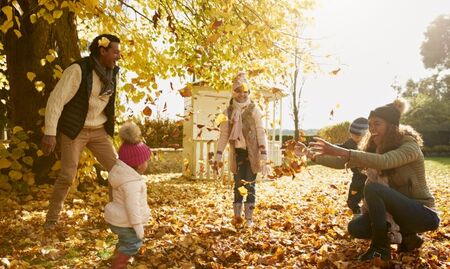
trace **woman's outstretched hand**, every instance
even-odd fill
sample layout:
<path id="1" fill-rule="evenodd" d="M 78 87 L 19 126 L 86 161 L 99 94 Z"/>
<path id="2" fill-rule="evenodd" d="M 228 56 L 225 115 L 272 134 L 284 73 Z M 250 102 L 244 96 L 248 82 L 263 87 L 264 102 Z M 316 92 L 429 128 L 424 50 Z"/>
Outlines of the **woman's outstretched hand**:
<path id="1" fill-rule="evenodd" d="M 346 157 L 348 160 L 350 155 L 349 150 L 346 149 L 332 144 L 327 141 L 323 139 L 318 137 L 314 137 L 315 141 L 310 143 L 311 147 L 311 149 L 314 153 L 315 156 L 323 155 L 336 156 Z"/>

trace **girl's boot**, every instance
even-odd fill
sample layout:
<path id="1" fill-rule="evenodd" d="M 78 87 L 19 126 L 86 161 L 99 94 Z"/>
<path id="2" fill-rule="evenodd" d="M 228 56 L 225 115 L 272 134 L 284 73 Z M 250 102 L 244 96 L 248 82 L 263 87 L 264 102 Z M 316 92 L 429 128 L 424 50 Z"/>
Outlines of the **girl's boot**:
<path id="1" fill-rule="evenodd" d="M 233 203 L 233 207 L 234 215 L 232 223 L 235 225 L 240 224 L 241 224 L 243 220 L 242 219 L 241 214 L 242 216 L 242 203 Z"/>
<path id="2" fill-rule="evenodd" d="M 247 226 L 252 227 L 253 225 L 253 220 L 252 220 L 254 208 L 255 208 L 255 204 L 253 203 L 245 203 L 245 210 L 244 215 L 245 213 L 245 218 Z"/>
<path id="3" fill-rule="evenodd" d="M 111 269 L 123 269 L 127 267 L 127 264 L 131 256 L 119 251 L 117 251 L 112 261 L 111 265 Z"/>

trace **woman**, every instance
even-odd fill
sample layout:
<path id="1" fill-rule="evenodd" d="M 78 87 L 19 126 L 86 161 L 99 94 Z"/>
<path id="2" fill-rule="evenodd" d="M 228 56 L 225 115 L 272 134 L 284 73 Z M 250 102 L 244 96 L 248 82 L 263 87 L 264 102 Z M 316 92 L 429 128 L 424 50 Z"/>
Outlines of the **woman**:
<path id="1" fill-rule="evenodd" d="M 371 239 L 370 249 L 359 257 L 360 260 L 370 260 L 377 256 L 385 260 L 390 260 L 390 243 L 387 236 L 388 226 L 386 219 L 386 212 L 390 213 L 400 228 L 403 239 L 398 251 L 409 251 L 419 248 L 424 241 L 416 234 L 423 232 L 437 229 L 440 221 L 434 209 L 434 198 L 428 188 L 425 176 L 424 158 L 420 148 L 422 140 L 419 134 L 410 127 L 399 124 L 400 117 L 405 107 L 404 101 L 397 100 L 392 103 L 378 108 L 370 112 L 369 119 L 369 133 L 362 147 L 363 151 L 345 149 L 331 144 L 321 138 L 315 138 L 311 149 L 306 148 L 303 144 L 298 144 L 297 153 L 306 155 L 317 163 L 334 168 L 354 167 L 365 168 L 372 168 L 381 171 L 381 175 L 388 177 L 390 187 L 377 183 L 370 183 L 365 186 L 364 193 L 368 208 L 368 212 L 352 220 L 348 226 L 349 233 L 356 238 Z"/>
<path id="2" fill-rule="evenodd" d="M 267 138 L 265 130 L 262 124 L 262 114 L 249 97 L 250 91 L 249 85 L 244 73 L 241 72 L 233 81 L 232 89 L 233 91 L 230 103 L 224 113 L 228 119 L 220 124 L 220 133 L 214 165 L 214 169 L 218 170 L 218 164 L 222 159 L 222 154 L 227 144 L 230 143 L 230 169 L 234 176 L 234 201 L 233 205 L 234 213 L 234 223 L 239 223 L 243 221 L 241 217 L 243 202 L 243 197 L 238 189 L 244 186 L 247 190 L 247 196 L 244 204 L 246 225 L 253 226 L 252 216 L 255 205 L 255 179 L 258 172 L 268 173 L 270 168 L 267 163 Z"/>

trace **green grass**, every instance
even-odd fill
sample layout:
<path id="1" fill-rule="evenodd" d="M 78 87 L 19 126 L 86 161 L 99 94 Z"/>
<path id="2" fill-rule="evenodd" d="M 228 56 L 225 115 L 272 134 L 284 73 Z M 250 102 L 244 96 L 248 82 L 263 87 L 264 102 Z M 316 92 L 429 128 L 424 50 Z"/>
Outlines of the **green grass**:
<path id="1" fill-rule="evenodd" d="M 450 157 L 426 157 L 425 160 L 427 165 L 440 167 L 446 169 L 450 169 Z"/>

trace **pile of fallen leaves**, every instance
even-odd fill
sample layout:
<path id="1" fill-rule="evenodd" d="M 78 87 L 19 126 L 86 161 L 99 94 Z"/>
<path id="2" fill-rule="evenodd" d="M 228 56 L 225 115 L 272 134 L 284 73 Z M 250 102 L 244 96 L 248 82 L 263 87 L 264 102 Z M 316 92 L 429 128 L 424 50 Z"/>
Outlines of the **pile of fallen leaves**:
<path id="1" fill-rule="evenodd" d="M 146 229 L 145 244 L 128 268 L 237 268 L 251 266 L 261 268 L 367 268 L 371 264 L 359 262 L 354 258 L 368 247 L 368 241 L 351 239 L 345 230 L 351 215 L 345 204 L 350 174 L 342 170 L 334 170 L 315 165 L 307 167 L 308 173 L 301 172 L 294 180 L 289 177 L 274 181 L 262 181 L 257 183 L 257 203 L 254 228 L 237 228 L 232 225 L 232 186 L 219 181 L 191 181 L 181 178 L 179 174 L 168 174 L 152 175 L 148 177 L 148 196 L 153 215 Z M 38 185 L 28 196 L 23 197 L 10 193 L 2 193 L 0 197 L 0 268 L 92 268 L 108 268 L 117 239 L 107 228 L 102 216 L 103 208 L 107 200 L 107 187 L 93 187 L 86 192 L 70 192 L 58 229 L 53 232 L 44 232 L 42 228 L 51 187 Z M 450 219 L 448 208 L 450 193 L 448 186 L 450 166 L 428 161 L 427 166 L 430 186 L 434 192 L 441 219 L 441 225 L 438 231 L 422 234 L 425 242 L 422 248 L 414 253 L 397 254 L 393 245 L 393 258 L 391 265 L 395 268 L 450 268 Z"/>

